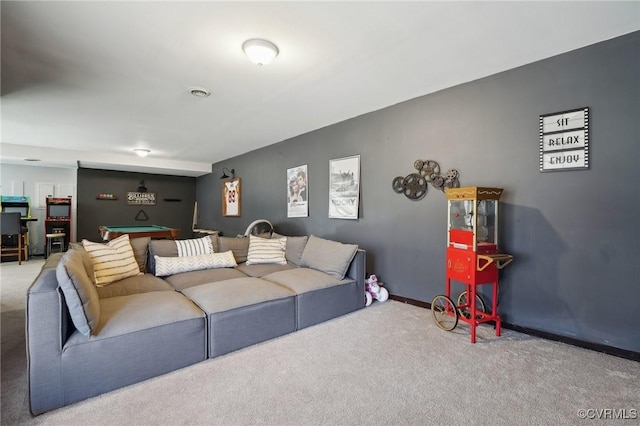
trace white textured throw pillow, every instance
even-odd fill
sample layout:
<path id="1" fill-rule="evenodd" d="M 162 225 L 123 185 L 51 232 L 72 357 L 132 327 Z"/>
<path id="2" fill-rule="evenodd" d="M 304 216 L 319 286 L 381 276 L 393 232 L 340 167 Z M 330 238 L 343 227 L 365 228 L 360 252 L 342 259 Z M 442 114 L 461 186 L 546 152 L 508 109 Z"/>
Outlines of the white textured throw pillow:
<path id="1" fill-rule="evenodd" d="M 128 234 L 123 235 L 110 241 L 105 244 L 82 240 L 82 244 L 91 259 L 94 268 L 95 280 L 96 286 L 101 287 L 122 279 L 133 276 L 142 274 L 136 261 L 132 247 L 130 243 Z"/>
<path id="2" fill-rule="evenodd" d="M 179 257 L 188 256 L 193 256 L 213 253 L 214 252 L 210 236 L 206 236 L 204 237 L 195 239 L 177 240 L 175 242 L 177 246 L 178 254 Z"/>
<path id="3" fill-rule="evenodd" d="M 248 265 L 255 264 L 286 264 L 287 262 L 285 255 L 287 237 L 267 239 L 250 235 L 249 247 L 246 264 Z"/>
<path id="4" fill-rule="evenodd" d="M 171 257 L 162 257 L 155 255 L 155 276 L 166 276 L 186 272 L 199 270 L 220 268 L 233 267 L 237 266 L 233 253 L 231 250 L 221 253 L 212 253 L 193 256 Z"/>

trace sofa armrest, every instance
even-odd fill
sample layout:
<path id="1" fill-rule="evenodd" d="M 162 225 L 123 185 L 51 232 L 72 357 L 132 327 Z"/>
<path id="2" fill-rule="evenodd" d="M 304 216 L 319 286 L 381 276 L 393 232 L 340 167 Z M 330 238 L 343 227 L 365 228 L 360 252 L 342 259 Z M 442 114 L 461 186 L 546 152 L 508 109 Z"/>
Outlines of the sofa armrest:
<path id="1" fill-rule="evenodd" d="M 26 293 L 26 348 L 28 368 L 29 391 L 30 409 L 33 414 L 38 414 L 63 405 L 64 396 L 61 369 L 62 348 L 73 326 L 70 321 L 64 297 L 58 287 L 55 267 L 43 269 Z"/>
<path id="2" fill-rule="evenodd" d="M 358 309 L 365 307 L 365 290 L 366 268 L 366 251 L 362 249 L 358 249 L 346 273 L 346 277 L 355 280 L 359 294 L 362 294 L 358 301 Z"/>

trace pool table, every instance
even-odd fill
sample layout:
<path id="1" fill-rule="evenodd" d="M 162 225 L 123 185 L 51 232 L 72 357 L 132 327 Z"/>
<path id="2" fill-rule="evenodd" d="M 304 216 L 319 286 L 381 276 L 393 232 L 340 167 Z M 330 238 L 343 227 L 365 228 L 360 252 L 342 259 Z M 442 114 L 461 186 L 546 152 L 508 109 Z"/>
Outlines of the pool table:
<path id="1" fill-rule="evenodd" d="M 179 229 L 155 225 L 136 225 L 132 226 L 99 226 L 99 231 L 100 235 L 103 240 L 109 241 L 125 234 L 129 234 L 129 238 L 151 237 L 153 239 L 166 239 L 164 238 L 178 239 Z"/>

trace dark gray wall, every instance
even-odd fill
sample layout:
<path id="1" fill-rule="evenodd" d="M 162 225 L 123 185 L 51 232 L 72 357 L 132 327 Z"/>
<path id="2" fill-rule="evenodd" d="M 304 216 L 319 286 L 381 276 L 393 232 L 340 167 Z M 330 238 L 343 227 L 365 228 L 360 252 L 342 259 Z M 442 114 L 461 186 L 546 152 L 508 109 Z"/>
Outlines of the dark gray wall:
<path id="1" fill-rule="evenodd" d="M 222 182 L 218 179 L 221 174 L 216 177 L 212 174 L 208 174 L 197 178 L 196 191 L 196 198 L 198 202 L 198 215 L 197 222 L 198 228 L 205 229 L 221 229 L 219 228 L 214 228 L 213 213 L 216 208 L 221 209 L 221 203 L 220 198 L 216 198 L 216 193 L 215 188 Z M 217 221 L 215 221 L 215 226 L 219 226 Z M 221 195 L 218 191 L 218 197 Z M 218 216 L 221 212 L 217 212 Z"/>
<path id="2" fill-rule="evenodd" d="M 377 274 L 392 294 L 427 302 L 445 289 L 446 201 L 444 194 L 431 188 L 425 198 L 415 202 L 391 191 L 392 178 L 413 172 L 414 159 L 436 159 L 444 170 L 455 167 L 460 173 L 462 186 L 492 186 L 505 188 L 501 206 L 501 249 L 516 258 L 501 274 L 500 309 L 504 322 L 631 351 L 640 351 L 640 320 L 636 314 L 640 291 L 640 227 L 638 223 L 640 104 L 640 32 L 638 32 L 389 107 L 340 123 L 213 165 L 213 175 L 198 179 L 198 194 L 207 193 L 206 210 L 201 210 L 204 225 L 230 234 L 241 233 L 252 220 L 265 217 L 273 222 L 277 231 L 288 235 L 311 234 L 357 244 L 368 251 L 368 272 Z M 591 166 L 589 170 L 539 173 L 539 115 L 589 106 L 591 118 Z M 328 160 L 356 154 L 361 155 L 361 199 L 359 220 L 328 219 Z M 286 219 L 286 169 L 308 163 L 310 212 L 308 218 Z M 234 168 L 243 183 L 242 218 L 221 218 L 220 177 L 222 167 Z"/>
<path id="3" fill-rule="evenodd" d="M 77 212 L 77 242 L 84 238 L 93 241 L 99 241 L 98 226 L 103 225 L 121 226 L 130 225 L 159 225 L 180 228 L 180 237 L 187 238 L 193 236 L 191 231 L 196 189 L 196 178 L 92 169 L 79 168 L 78 173 L 77 195 L 78 199 Z M 126 198 L 127 192 L 136 192 L 142 179 L 148 191 L 156 193 L 157 204 L 153 206 L 143 206 L 127 205 Z M 96 200 L 98 193 L 114 193 L 119 200 L 114 201 Z M 148 221 L 138 221 L 134 219 L 141 209 L 148 215 Z M 166 202 L 165 198 L 181 199 L 181 202 Z"/>

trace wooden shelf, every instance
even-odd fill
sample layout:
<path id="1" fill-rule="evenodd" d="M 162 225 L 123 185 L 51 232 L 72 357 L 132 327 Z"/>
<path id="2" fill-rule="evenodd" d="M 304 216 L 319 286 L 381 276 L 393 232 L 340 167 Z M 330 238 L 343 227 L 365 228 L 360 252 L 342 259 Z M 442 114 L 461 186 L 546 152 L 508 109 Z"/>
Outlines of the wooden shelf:
<path id="1" fill-rule="evenodd" d="M 116 194 L 110 193 L 99 193 L 96 197 L 97 200 L 118 200 L 118 197 L 114 195 Z"/>

